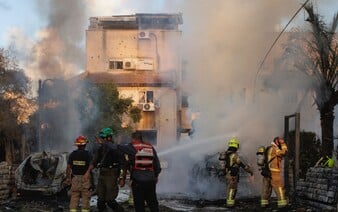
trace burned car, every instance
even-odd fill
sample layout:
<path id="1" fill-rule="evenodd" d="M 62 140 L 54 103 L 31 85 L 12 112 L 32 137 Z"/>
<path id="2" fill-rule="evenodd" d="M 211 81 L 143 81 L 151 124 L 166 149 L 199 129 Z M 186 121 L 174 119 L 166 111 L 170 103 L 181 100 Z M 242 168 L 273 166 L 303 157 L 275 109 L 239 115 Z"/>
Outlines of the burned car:
<path id="1" fill-rule="evenodd" d="M 225 175 L 223 170 L 221 169 L 218 158 L 219 157 L 219 153 L 213 153 L 215 154 L 211 154 L 205 155 L 204 160 L 200 161 L 197 162 L 192 168 L 192 172 L 193 176 L 198 177 L 196 178 L 202 177 L 200 178 L 211 177 L 216 178 L 219 180 L 223 180 Z"/>
<path id="2" fill-rule="evenodd" d="M 59 193 L 67 187 L 64 183 L 66 176 L 67 161 L 68 153 L 55 153 L 47 152 L 43 151 L 43 152 L 34 153 L 28 156 L 18 167 L 15 172 L 15 180 L 16 186 L 18 193 L 23 193 L 29 191 L 35 191 L 40 192 L 45 195 L 50 195 Z"/>
<path id="3" fill-rule="evenodd" d="M 194 194 L 204 197 L 208 199 L 216 199 L 224 196 L 225 188 L 225 174 L 220 165 L 219 160 L 219 152 L 214 153 L 206 154 L 203 159 L 195 162 L 191 169 L 190 174 L 192 177 L 190 181 L 190 186 Z M 242 169 L 239 169 L 239 185 L 238 196 L 252 195 L 257 192 L 255 187 L 252 182 L 248 181 L 249 174 Z M 240 188 L 245 187 L 245 190 Z"/>

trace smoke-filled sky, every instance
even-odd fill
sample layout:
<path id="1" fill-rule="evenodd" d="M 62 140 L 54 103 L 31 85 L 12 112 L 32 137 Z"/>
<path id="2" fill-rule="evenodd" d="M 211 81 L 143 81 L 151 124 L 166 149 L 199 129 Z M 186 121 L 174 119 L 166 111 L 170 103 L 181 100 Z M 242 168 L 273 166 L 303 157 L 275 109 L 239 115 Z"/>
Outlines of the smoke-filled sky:
<path id="1" fill-rule="evenodd" d="M 195 123 L 196 131 L 196 138 L 199 142 L 205 138 L 221 138 L 235 135 L 243 139 L 241 146 L 243 152 L 254 152 L 257 145 L 266 145 L 274 136 L 283 134 L 284 116 L 297 112 L 301 113 L 301 130 L 320 132 L 319 117 L 315 107 L 311 103 L 311 94 L 306 92 L 310 82 L 305 76 L 298 73 L 294 75 L 281 75 L 276 79 L 271 79 L 267 88 L 260 90 L 259 99 L 253 91 L 254 82 L 258 67 L 277 35 L 298 9 L 304 1 L 294 0 L 216 0 L 209 1 L 199 0 L 74 0 L 14 0 L 8 1 L 0 0 L 1 22 L 0 45 L 5 47 L 10 44 L 14 47 L 21 65 L 33 80 L 57 77 L 70 77 L 85 70 L 85 31 L 89 24 L 88 17 L 95 16 L 126 15 L 138 13 L 183 13 L 182 38 L 182 58 L 187 61 L 188 80 L 185 86 L 190 94 L 189 102 L 192 110 L 200 112 L 200 119 Z M 334 13 L 338 11 L 338 0 L 318 0 L 312 2 L 326 22 L 330 22 Z M 307 30 L 306 15 L 303 10 L 289 27 L 295 27 Z M 212 152 L 226 146 L 223 140 L 222 143 L 214 142 Z M 294 96 L 297 88 L 297 98 L 307 101 L 293 101 L 288 96 Z M 274 72 L 283 70 L 268 70 Z"/>

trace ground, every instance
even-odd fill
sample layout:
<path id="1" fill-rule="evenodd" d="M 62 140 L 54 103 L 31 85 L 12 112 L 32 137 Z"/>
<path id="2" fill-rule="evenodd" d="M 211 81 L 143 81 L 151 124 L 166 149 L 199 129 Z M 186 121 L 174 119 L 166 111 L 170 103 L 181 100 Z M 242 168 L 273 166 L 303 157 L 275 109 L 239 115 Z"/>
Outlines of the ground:
<path id="1" fill-rule="evenodd" d="M 224 200 L 216 200 L 212 201 L 208 200 L 199 200 L 177 199 L 173 198 L 169 199 L 165 199 L 159 198 L 160 208 L 160 212 L 187 211 L 195 212 L 214 211 L 234 211 L 238 212 L 257 211 L 278 211 L 276 208 L 276 200 L 273 200 L 272 205 L 264 210 L 260 208 L 259 203 L 259 197 L 248 198 L 240 199 L 236 200 L 236 207 L 229 209 L 224 206 Z M 55 195 L 50 197 L 35 195 L 31 195 L 29 196 L 12 199 L 0 205 L 0 211 L 13 212 L 55 212 L 68 211 L 69 198 L 61 198 Z M 282 211 L 312 211 L 303 206 L 295 204 L 290 204 L 288 208 Z M 130 212 L 134 211 L 133 207 L 128 205 L 127 201 L 123 201 L 125 202 L 120 202 L 126 212 Z M 94 195 L 91 202 L 91 211 L 96 212 L 97 210 L 95 205 L 96 201 L 96 197 Z M 121 195 L 119 195 L 118 200 L 121 200 Z M 122 195 L 122 199 L 127 196 Z M 109 212 L 113 210 L 109 210 Z"/>
<path id="2" fill-rule="evenodd" d="M 159 194 L 158 196 L 160 208 L 160 212 L 186 211 L 193 212 L 202 212 L 209 211 L 213 212 L 222 211 L 233 211 L 237 212 L 258 211 L 277 211 L 277 203 L 275 198 L 272 199 L 271 206 L 263 210 L 260 206 L 260 198 L 256 197 L 236 198 L 236 207 L 232 208 L 225 208 L 225 199 L 215 200 L 193 200 L 182 194 L 169 194 L 163 195 Z M 0 203 L 0 212 L 58 212 L 69 211 L 69 197 L 65 192 L 59 195 L 46 196 L 33 192 L 29 192 L 27 193 L 22 193 L 22 196 L 14 197 Z M 134 212 L 134 207 L 128 204 L 128 200 L 130 192 L 129 187 L 127 186 L 120 189 L 119 194 L 116 200 L 120 203 L 126 212 Z M 291 203 L 285 211 L 311 211 L 310 209 L 295 203 Z M 97 196 L 93 195 L 90 203 L 92 212 L 97 212 L 96 206 L 97 200 Z M 112 210 L 108 210 L 107 212 L 112 212 Z"/>

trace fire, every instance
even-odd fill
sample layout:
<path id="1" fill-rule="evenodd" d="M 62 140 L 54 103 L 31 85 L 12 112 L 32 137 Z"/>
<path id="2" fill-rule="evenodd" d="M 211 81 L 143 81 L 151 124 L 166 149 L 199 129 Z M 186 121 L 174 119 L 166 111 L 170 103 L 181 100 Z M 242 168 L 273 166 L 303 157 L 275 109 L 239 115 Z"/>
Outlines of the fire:
<path id="1" fill-rule="evenodd" d="M 17 114 L 17 123 L 19 124 L 28 123 L 29 121 L 29 117 L 35 112 L 36 112 L 38 107 L 37 106 L 34 102 L 28 99 L 24 96 L 11 92 L 8 92 L 4 93 L 4 99 L 10 101 L 11 101 L 12 105 L 11 106 L 11 111 Z"/>

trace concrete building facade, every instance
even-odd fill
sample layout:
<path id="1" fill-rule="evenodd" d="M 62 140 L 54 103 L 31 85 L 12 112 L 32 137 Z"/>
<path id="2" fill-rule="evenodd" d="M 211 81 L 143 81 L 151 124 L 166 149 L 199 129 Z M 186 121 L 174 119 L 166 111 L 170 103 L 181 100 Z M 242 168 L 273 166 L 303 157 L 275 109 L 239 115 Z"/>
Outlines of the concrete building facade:
<path id="1" fill-rule="evenodd" d="M 86 66 L 87 76 L 98 83 L 113 83 L 117 86 L 119 93 L 122 98 L 132 98 L 135 105 L 139 106 L 142 111 L 142 116 L 141 121 L 133 126 L 136 130 L 140 130 L 143 134 L 144 138 L 155 145 L 160 149 L 165 148 L 176 142 L 182 130 L 181 121 L 182 102 L 181 79 L 181 63 L 180 46 L 181 32 L 178 26 L 182 24 L 182 14 L 137 14 L 133 15 L 127 15 L 103 17 L 91 17 L 89 26 L 86 32 Z"/>

